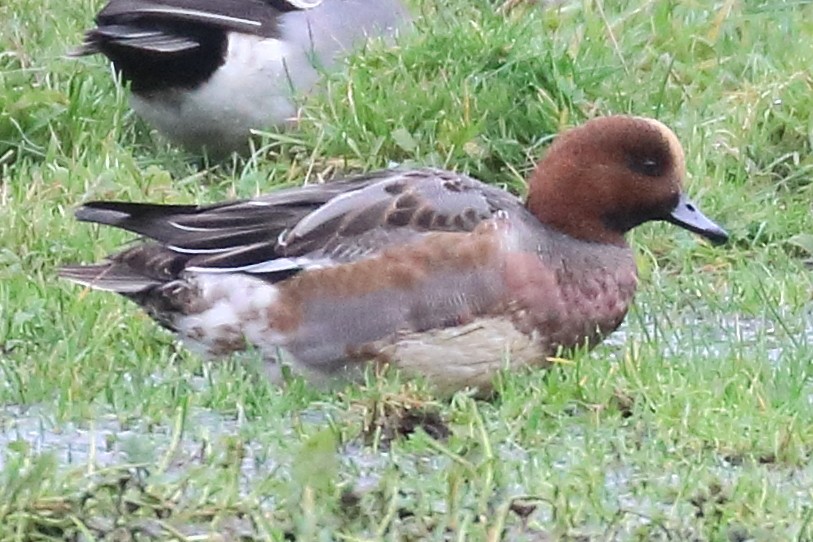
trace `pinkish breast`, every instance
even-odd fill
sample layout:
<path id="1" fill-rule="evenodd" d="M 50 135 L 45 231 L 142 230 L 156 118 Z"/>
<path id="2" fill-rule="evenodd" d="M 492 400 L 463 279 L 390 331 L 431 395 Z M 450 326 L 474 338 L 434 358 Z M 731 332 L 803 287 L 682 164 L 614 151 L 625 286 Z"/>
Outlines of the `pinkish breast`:
<path id="1" fill-rule="evenodd" d="M 619 326 L 625 316 L 637 286 L 636 270 L 631 252 L 628 248 L 593 244 L 584 252 L 577 250 L 564 251 L 560 249 L 546 253 L 510 253 L 505 271 L 510 300 L 509 305 L 515 327 L 526 333 L 536 332 L 544 352 L 555 354 L 560 347 L 566 349 L 583 346 L 592 348 Z"/>

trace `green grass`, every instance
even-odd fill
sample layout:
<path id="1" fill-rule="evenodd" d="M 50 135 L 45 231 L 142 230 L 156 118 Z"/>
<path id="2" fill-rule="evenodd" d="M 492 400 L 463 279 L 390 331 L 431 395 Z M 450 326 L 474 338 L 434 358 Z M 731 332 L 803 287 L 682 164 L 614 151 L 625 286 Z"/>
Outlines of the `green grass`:
<path id="1" fill-rule="evenodd" d="M 99 1 L 9 0 L 0 5 L 0 434 L 0 539 L 5 540 L 286 540 L 813 540 L 813 366 L 813 324 L 809 260 L 813 255 L 813 79 L 813 7 L 806 2 L 569 2 L 547 10 L 522 6 L 505 16 L 494 14 L 493 2 L 470 0 L 423 1 L 417 10 L 426 17 L 396 48 L 374 46 L 326 83 L 324 95 L 306 101 L 300 131 L 267 136 L 257 156 L 200 170 L 196 159 L 170 147 L 134 118 L 102 59 L 65 59 L 101 5 Z M 276 185 L 384 166 L 391 161 L 447 166 L 522 191 L 522 177 L 558 129 L 610 111 L 656 116 L 674 128 L 686 148 L 691 195 L 735 236 L 726 248 L 716 248 L 669 225 L 646 225 L 632 234 L 641 276 L 640 292 L 622 330 L 597 349 L 545 372 L 504 376 L 497 398 L 485 403 L 461 394 L 449 400 L 433 399 L 422 385 L 402 383 L 395 376 L 327 394 L 296 381 L 280 390 L 257 378 L 256 366 L 239 361 L 210 366 L 183 350 L 133 306 L 111 295 L 84 292 L 55 279 L 58 264 L 99 259 L 130 238 L 123 233 L 77 224 L 71 209 L 87 199 L 110 198 L 172 202 L 206 202 L 267 191 Z"/>

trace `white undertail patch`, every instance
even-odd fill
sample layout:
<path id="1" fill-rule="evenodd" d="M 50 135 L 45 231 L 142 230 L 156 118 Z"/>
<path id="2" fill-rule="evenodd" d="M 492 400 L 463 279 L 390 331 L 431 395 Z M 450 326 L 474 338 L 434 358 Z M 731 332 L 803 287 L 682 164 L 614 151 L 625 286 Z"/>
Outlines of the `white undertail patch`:
<path id="1" fill-rule="evenodd" d="M 245 349 L 245 342 L 263 347 L 272 347 L 282 340 L 282 336 L 269 327 L 268 311 L 277 301 L 280 294 L 276 286 L 259 279 L 242 274 L 222 275 L 213 275 L 202 273 L 189 278 L 190 282 L 199 291 L 195 304 L 203 308 L 199 312 L 178 317 L 176 324 L 179 334 L 193 349 L 211 356 L 219 356 Z"/>

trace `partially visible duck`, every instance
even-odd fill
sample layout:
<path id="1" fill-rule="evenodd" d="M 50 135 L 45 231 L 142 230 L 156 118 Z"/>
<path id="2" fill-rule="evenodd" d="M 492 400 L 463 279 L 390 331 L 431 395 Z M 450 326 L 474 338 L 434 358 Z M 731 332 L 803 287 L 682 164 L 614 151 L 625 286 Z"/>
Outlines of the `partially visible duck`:
<path id="1" fill-rule="evenodd" d="M 327 183 L 277 191 L 259 198 L 207 206 L 91 202 L 78 209 L 77 218 L 133 231 L 150 239 L 96 265 L 63 267 L 61 276 L 89 287 L 117 292 L 141 305 L 152 317 L 196 349 L 217 358 L 250 348 L 258 349 L 274 373 L 281 357 L 296 371 L 322 382 L 357 371 L 369 361 L 396 366 L 407 374 L 424 376 L 445 392 L 473 385 L 486 390 L 500 367 L 545 366 L 548 357 L 564 349 L 595 345 L 621 324 L 637 287 L 636 266 L 624 233 L 646 221 L 665 220 L 719 243 L 727 239 L 726 232 L 703 215 L 682 190 L 685 173 L 683 150 L 672 130 L 654 119 L 625 116 L 596 118 L 559 136 L 531 175 L 526 203 L 506 192 L 459 173 L 434 169 L 390 170 Z"/>
<path id="2" fill-rule="evenodd" d="M 318 70 L 333 67 L 341 56 L 369 36 L 392 36 L 409 17 L 400 0 L 110 0 L 96 17 L 97 26 L 86 33 L 83 45 L 74 52 L 76 56 L 102 53 L 108 57 L 132 90 L 132 108 L 146 121 L 171 140 L 193 150 L 203 149 L 218 155 L 247 148 L 250 131 L 283 124 L 297 116 L 293 93 L 308 92 L 318 79 Z"/>

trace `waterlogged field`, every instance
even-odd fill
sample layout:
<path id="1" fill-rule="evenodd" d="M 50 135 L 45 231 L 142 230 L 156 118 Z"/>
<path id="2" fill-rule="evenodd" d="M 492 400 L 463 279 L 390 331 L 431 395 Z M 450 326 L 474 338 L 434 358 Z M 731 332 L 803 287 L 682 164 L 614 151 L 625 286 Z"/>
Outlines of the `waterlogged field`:
<path id="1" fill-rule="evenodd" d="M 801 1 L 567 2 L 547 7 L 522 2 L 505 14 L 483 0 L 426 0 L 416 5 L 417 29 L 394 47 L 376 46 L 350 60 L 346 74 L 329 79 L 322 96 L 304 101 L 300 130 L 266 135 L 252 159 L 211 165 L 171 148 L 132 115 L 104 60 L 65 58 L 101 6 L 101 1 L 8 0 L 0 3 L 0 514 L 1 540 L 731 540 L 813 540 L 813 304 L 811 300 L 813 132 L 813 6 Z M 654 115 L 674 128 L 687 150 L 691 195 L 734 235 L 722 249 L 668 225 L 645 225 L 631 236 L 640 268 L 640 294 L 622 329 L 590 354 L 576 354 L 545 372 L 503 376 L 494 399 L 434 398 L 423 383 L 402 383 L 395 375 L 326 393 L 295 380 L 281 390 L 265 383 L 253 358 L 209 366 L 179 347 L 135 307 L 112 295 L 85 291 L 55 279 L 58 264 L 99 259 L 131 238 L 127 234 L 76 223 L 70 214 L 77 203 L 100 198 L 201 203 L 398 163 L 430 164 L 459 169 L 522 192 L 523 177 L 557 130 L 594 115 L 614 112 Z"/>

